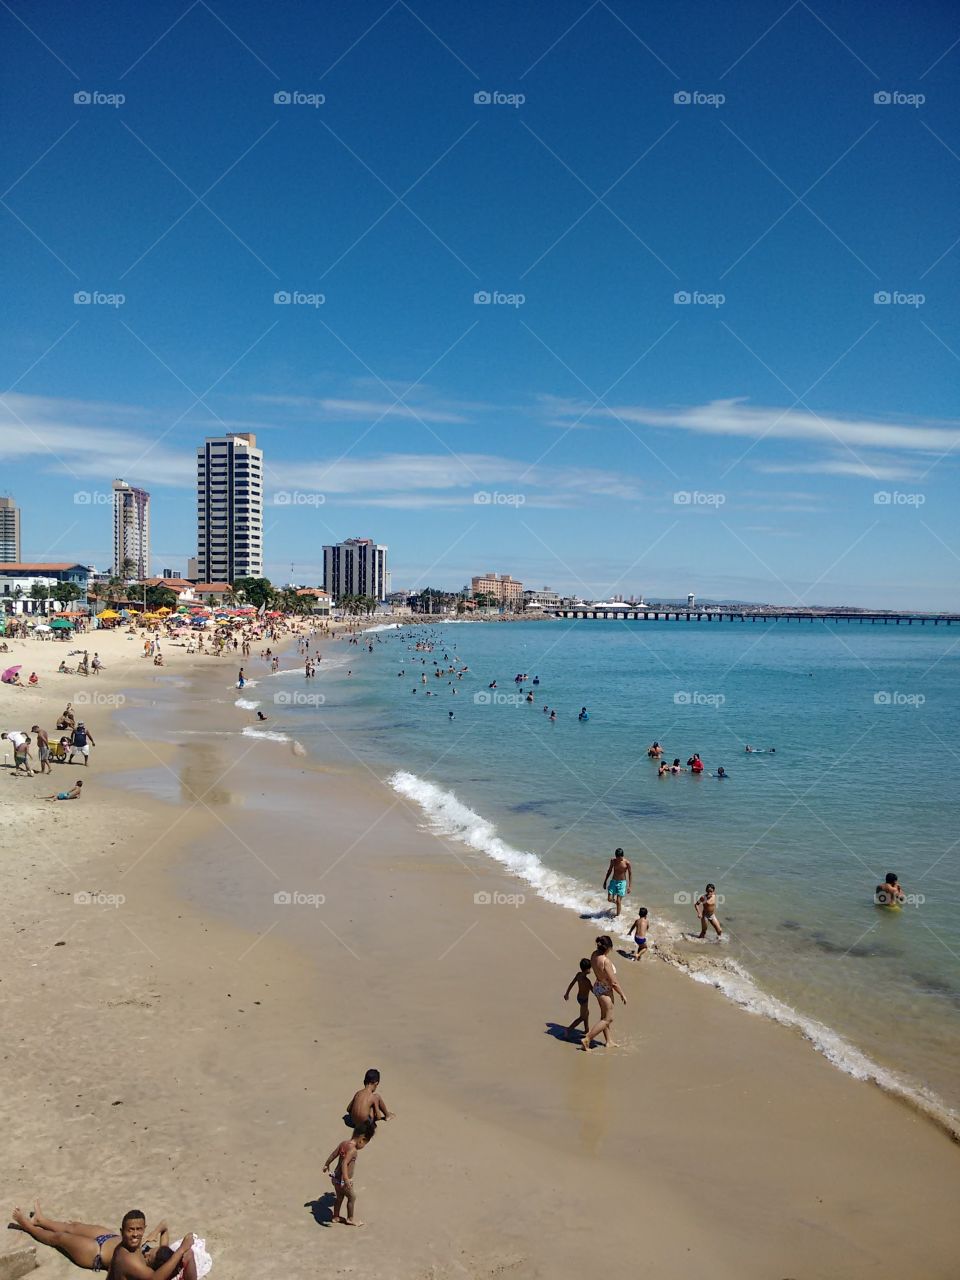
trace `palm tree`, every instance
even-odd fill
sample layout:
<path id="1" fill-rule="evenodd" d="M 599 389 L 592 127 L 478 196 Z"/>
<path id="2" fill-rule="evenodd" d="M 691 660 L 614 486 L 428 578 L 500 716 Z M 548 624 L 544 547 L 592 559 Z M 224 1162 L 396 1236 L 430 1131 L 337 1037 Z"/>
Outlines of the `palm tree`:
<path id="1" fill-rule="evenodd" d="M 48 584 L 38 581 L 32 583 L 29 594 L 31 599 L 41 604 L 40 613 L 45 615 L 46 611 L 45 606 L 51 595 L 51 590 Z"/>
<path id="2" fill-rule="evenodd" d="M 125 583 L 135 575 L 138 567 L 137 562 L 129 556 L 123 558 L 119 571 L 119 576 Z"/>

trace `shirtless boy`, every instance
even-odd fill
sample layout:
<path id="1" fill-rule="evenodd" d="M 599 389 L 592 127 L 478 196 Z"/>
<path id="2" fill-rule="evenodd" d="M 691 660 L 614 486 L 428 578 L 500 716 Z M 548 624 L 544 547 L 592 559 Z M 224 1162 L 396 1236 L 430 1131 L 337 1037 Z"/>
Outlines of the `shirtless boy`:
<path id="1" fill-rule="evenodd" d="M 564 1000 L 568 1001 L 572 989 L 576 985 L 578 989 L 579 1017 L 567 1027 L 567 1033 L 569 1037 L 582 1022 L 585 1033 L 589 1028 L 589 998 L 592 988 L 592 965 L 590 959 L 585 958 L 580 961 L 579 970 L 571 980 L 565 993 Z"/>
<path id="2" fill-rule="evenodd" d="M 706 935 L 708 923 L 712 926 L 718 938 L 722 936 L 722 929 L 716 913 L 717 901 L 716 887 L 711 883 L 707 883 L 704 894 L 700 896 L 695 904 L 695 911 L 701 922 L 701 930 L 698 936 L 702 940 Z"/>
<path id="3" fill-rule="evenodd" d="M 632 891 L 632 866 L 630 862 L 625 856 L 622 848 L 617 848 L 611 860 L 603 882 L 603 888 L 608 891 L 608 901 L 615 904 L 615 917 L 621 914 L 623 898 Z"/>
<path id="4" fill-rule="evenodd" d="M 637 949 L 633 959 L 639 961 L 646 952 L 647 948 L 648 908 L 640 907 L 636 918 L 629 930 L 634 939 Z"/>
<path id="5" fill-rule="evenodd" d="M 376 1069 L 368 1069 L 364 1077 L 363 1088 L 355 1093 L 343 1121 L 354 1129 L 360 1127 L 369 1121 L 388 1120 L 395 1117 L 395 1113 L 390 1112 L 378 1091 L 380 1082 L 380 1072 Z"/>

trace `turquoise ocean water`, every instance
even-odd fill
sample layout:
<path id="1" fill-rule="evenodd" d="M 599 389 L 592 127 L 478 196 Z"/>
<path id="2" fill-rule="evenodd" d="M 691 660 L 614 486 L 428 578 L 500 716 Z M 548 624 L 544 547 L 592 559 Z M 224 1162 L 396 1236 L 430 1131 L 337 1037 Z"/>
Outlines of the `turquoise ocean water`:
<path id="1" fill-rule="evenodd" d="M 510 624 L 450 624 L 367 633 L 362 645 L 326 642 L 318 679 L 306 682 L 299 668 L 262 678 L 244 697 L 270 710 L 271 731 L 291 736 L 322 757 L 360 761 L 420 808 L 426 824 L 509 867 L 539 894 L 585 916 L 606 909 L 601 883 L 611 850 L 623 845 L 634 866 L 634 893 L 627 907 L 648 906 L 652 938 L 672 960 L 753 1012 L 794 1025 L 840 1067 L 948 1112 L 960 1110 L 960 834 L 957 771 L 960 764 L 960 628 L 807 623 L 669 623 L 559 620 Z M 686 939 L 698 926 L 690 904 L 709 879 L 717 884 L 726 936 L 721 944 Z M 646 748 L 657 738 L 670 760 L 700 753 L 710 774 L 723 764 L 730 777 L 658 776 Z M 876 908 L 873 887 L 890 869 L 897 872 L 911 901 L 898 913 Z M 464 678 L 434 675 L 436 665 L 470 667 Z M 513 684 L 517 673 L 540 677 L 538 686 Z M 436 644 L 429 655 L 412 647 L 427 636 Z M 747 754 L 746 744 L 776 753 Z"/>

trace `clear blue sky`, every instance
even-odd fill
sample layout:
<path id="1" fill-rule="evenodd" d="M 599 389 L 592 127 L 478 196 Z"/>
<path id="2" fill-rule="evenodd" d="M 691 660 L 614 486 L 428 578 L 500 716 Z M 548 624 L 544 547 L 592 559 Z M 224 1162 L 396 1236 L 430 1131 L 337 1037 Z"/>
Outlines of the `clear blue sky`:
<path id="1" fill-rule="evenodd" d="M 183 568 L 195 550 L 194 449 L 208 433 L 255 430 L 267 463 L 266 570 L 277 581 L 317 582 L 323 542 L 359 534 L 389 543 L 395 586 L 456 586 L 488 568 L 575 593 L 671 595 L 958 608 L 960 152 L 960 19 L 953 4 L 660 3 L 512 2 L 178 3 L 31 6 L 15 0 L 0 8 L 6 148 L 0 227 L 4 260 L 0 488 L 22 504 L 24 557 L 110 564 L 110 509 L 97 500 L 117 475 L 152 491 L 154 569 Z M 276 292 L 323 296 L 322 305 L 274 303 Z M 79 291 L 126 299 L 75 304 Z M 477 292 L 524 297 L 477 305 Z M 126 98 L 75 104 L 75 93 Z M 275 103 L 278 92 L 326 99 Z M 926 98 L 875 102 L 876 93 Z"/>

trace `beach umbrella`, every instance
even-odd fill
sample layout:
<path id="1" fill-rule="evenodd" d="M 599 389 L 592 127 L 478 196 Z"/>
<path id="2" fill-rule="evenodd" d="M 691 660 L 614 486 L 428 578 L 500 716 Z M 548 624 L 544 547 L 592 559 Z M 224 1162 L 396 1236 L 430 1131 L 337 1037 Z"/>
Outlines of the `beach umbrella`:
<path id="1" fill-rule="evenodd" d="M 101 618 L 112 619 L 116 619 L 120 617 L 120 614 L 116 611 L 108 608 L 102 611 L 98 616 Z"/>
<path id="2" fill-rule="evenodd" d="M 53 629 L 49 625 L 42 623 L 35 624 L 34 629 L 37 632 L 49 632 Z"/>
<path id="3" fill-rule="evenodd" d="M 15 675 L 21 670 L 21 665 L 19 664 L 10 667 L 3 671 L 2 675 L 0 675 L 0 680 L 4 683 L 10 683 Z"/>
<path id="4" fill-rule="evenodd" d="M 161 616 L 169 615 L 172 611 L 169 607 L 163 606 L 158 609 L 157 613 Z"/>
<path id="5" fill-rule="evenodd" d="M 58 617 L 53 619 L 52 623 L 50 624 L 52 628 L 63 629 L 69 629 L 73 627 L 73 624 L 68 618 Z"/>

